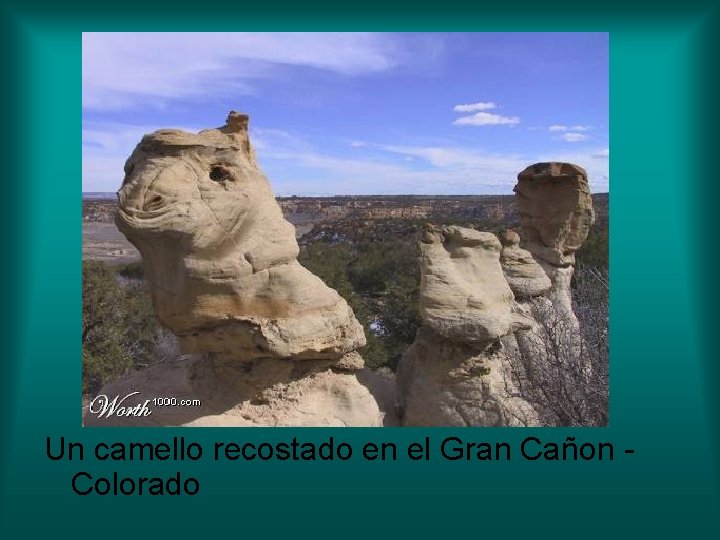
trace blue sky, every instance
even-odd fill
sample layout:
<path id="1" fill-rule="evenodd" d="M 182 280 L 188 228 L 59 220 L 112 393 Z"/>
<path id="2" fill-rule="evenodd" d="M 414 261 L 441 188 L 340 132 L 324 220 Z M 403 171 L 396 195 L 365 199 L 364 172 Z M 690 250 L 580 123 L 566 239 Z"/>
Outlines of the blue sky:
<path id="1" fill-rule="evenodd" d="M 511 193 L 519 171 L 537 161 L 570 161 L 587 169 L 593 192 L 609 191 L 609 46 L 607 33 L 326 34 L 250 33 L 172 34 L 85 33 L 83 39 L 83 191 L 117 191 L 122 180 L 124 162 L 144 133 L 171 126 L 195 131 L 222 125 L 231 108 L 249 114 L 252 138 L 260 162 L 277 195 L 390 194 L 466 194 Z"/>

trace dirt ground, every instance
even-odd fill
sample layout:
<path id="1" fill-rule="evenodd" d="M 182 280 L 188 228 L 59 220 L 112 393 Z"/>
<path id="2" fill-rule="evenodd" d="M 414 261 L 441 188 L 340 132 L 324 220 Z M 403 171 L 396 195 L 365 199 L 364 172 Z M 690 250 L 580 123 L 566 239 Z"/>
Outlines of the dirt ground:
<path id="1" fill-rule="evenodd" d="M 140 260 L 140 255 L 136 248 L 132 246 L 117 228 L 114 223 L 94 222 L 83 222 L 82 227 L 82 258 L 100 260 L 112 264 L 122 264 Z"/>

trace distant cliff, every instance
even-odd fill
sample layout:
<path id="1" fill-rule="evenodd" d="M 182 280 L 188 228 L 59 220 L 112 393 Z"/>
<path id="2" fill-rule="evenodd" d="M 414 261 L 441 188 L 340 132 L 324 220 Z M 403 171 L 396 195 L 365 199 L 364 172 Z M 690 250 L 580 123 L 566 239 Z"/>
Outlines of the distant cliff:
<path id="1" fill-rule="evenodd" d="M 518 221 L 518 215 L 514 195 L 440 196 L 423 196 L 402 195 L 398 196 L 354 196 L 277 198 L 278 202 L 286 219 L 295 225 L 312 224 L 351 219 L 367 220 L 386 219 L 456 220 L 479 219 L 512 223 Z M 94 222 L 112 222 L 117 206 L 116 200 L 98 199 L 83 199 L 83 221 Z M 607 219 L 608 193 L 593 194 L 593 201 L 597 210 L 599 220 Z"/>
<path id="2" fill-rule="evenodd" d="M 287 220 L 295 224 L 310 222 L 314 223 L 350 219 L 368 220 L 397 218 L 430 220 L 435 219 L 478 219 L 505 220 L 509 218 L 509 213 L 515 212 L 512 196 L 494 196 L 369 196 L 355 197 L 347 196 L 327 198 L 283 198 L 277 199 Z"/>

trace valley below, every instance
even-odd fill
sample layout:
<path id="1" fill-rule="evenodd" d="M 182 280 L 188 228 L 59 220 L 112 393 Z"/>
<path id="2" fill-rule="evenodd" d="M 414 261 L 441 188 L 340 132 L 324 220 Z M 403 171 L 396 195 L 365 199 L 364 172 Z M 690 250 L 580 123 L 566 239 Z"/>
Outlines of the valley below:
<path id="1" fill-rule="evenodd" d="M 479 228 L 497 229 L 503 227 L 514 227 L 520 225 L 514 195 L 432 196 L 395 195 L 390 196 L 281 197 L 277 198 L 285 219 L 295 226 L 296 236 L 302 245 L 314 240 L 331 239 L 350 241 L 366 232 L 381 229 L 391 236 L 407 236 L 408 225 L 426 222 L 441 223 L 463 223 Z M 112 264 L 122 264 L 140 260 L 140 254 L 118 230 L 114 223 L 114 217 L 118 204 L 111 193 L 83 197 L 82 213 L 83 259 L 99 260 Z M 608 212 L 608 193 L 593 194 L 593 203 L 596 214 L 595 229 L 607 228 Z"/>

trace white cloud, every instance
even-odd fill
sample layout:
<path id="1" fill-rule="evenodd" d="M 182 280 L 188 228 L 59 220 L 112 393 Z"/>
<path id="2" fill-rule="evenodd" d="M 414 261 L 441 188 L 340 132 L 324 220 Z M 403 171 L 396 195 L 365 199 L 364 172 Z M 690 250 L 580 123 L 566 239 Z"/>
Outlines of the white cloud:
<path id="1" fill-rule="evenodd" d="M 586 152 L 541 155 L 493 154 L 479 149 L 452 145 L 436 146 L 386 145 L 366 142 L 359 156 L 347 146 L 332 150 L 320 150 L 309 140 L 294 133 L 278 129 L 255 127 L 251 129 L 252 142 L 258 151 L 258 159 L 269 177 L 275 192 L 280 195 L 304 194 L 315 195 L 384 193 L 389 194 L 416 193 L 420 194 L 451 193 L 462 194 L 511 193 L 517 173 L 532 163 L 544 161 L 568 161 L 587 168 L 593 191 L 607 191 L 608 159 L 594 159 L 608 151 L 601 148 Z M 86 122 L 83 128 L 83 191 L 116 191 L 122 182 L 124 162 L 144 134 L 164 126 L 147 126 L 112 123 Z M 190 131 L 199 131 L 197 127 L 177 126 Z"/>
<path id="2" fill-rule="evenodd" d="M 283 144 L 281 139 L 267 141 L 267 149 L 259 154 L 259 160 L 271 179 L 276 193 L 284 195 L 300 193 L 322 195 L 334 194 L 391 193 L 511 193 L 518 172 L 533 162 L 516 155 L 490 155 L 477 150 L 459 147 L 384 145 L 367 141 L 363 157 L 348 157 L 328 151 L 316 151 L 309 145 L 305 149 L 290 148 Z"/>
<path id="3" fill-rule="evenodd" d="M 141 139 L 143 135 L 168 126 L 135 125 L 109 122 L 105 123 L 93 122 L 88 122 L 83 125 L 82 134 L 82 183 L 83 191 L 113 192 L 120 188 L 124 175 L 124 166 L 125 162 Z M 180 126 L 173 126 L 182 129 L 195 132 L 199 129 Z"/>
<path id="4" fill-rule="evenodd" d="M 388 161 L 376 154 L 372 160 L 345 157 L 317 151 L 293 151 L 277 147 L 260 155 L 261 162 L 268 173 L 276 193 L 282 195 L 300 193 L 320 195 L 339 194 L 398 194 L 407 193 L 430 194 L 449 193 L 460 194 L 511 193 L 518 173 L 534 162 L 561 161 L 577 164 L 587 169 L 592 192 L 608 192 L 608 161 L 592 159 L 592 155 L 599 151 L 536 155 L 505 155 L 489 154 L 476 149 L 452 146 L 405 146 L 368 143 L 368 149 L 385 151 L 405 159 Z M 285 170 L 291 171 L 291 175 L 277 173 Z"/>
<path id="5" fill-rule="evenodd" d="M 508 117 L 485 112 L 479 112 L 472 115 L 460 117 L 453 122 L 454 125 L 470 125 L 474 126 L 493 125 L 517 125 L 521 120 L 517 117 Z"/>
<path id="6" fill-rule="evenodd" d="M 412 53 L 400 46 L 393 36 L 385 34 L 348 33 L 84 33 L 82 37 L 82 69 L 83 107 L 93 109 L 115 109 L 141 104 L 162 105 L 166 100 L 207 94 L 215 96 L 226 94 L 247 95 L 255 91 L 253 86 L 256 79 L 276 77 L 286 65 L 310 67 L 347 75 L 381 72 L 410 61 Z M 438 44 L 421 44 L 420 48 L 432 54 L 430 47 Z"/>
<path id="7" fill-rule="evenodd" d="M 350 144 L 352 147 L 357 148 L 366 146 L 367 143 L 363 141 L 352 141 Z"/>
<path id="8" fill-rule="evenodd" d="M 593 129 L 593 126 L 581 125 L 570 126 L 562 125 L 552 125 L 547 129 L 551 132 L 563 132 L 570 131 L 581 132 L 585 132 Z"/>
<path id="9" fill-rule="evenodd" d="M 604 148 L 591 149 L 574 152 L 535 154 L 492 154 L 480 149 L 449 145 L 431 146 L 380 144 L 367 142 L 365 148 L 374 156 L 368 159 L 350 158 L 310 149 L 295 152 L 275 145 L 270 152 L 261 154 L 261 160 L 267 169 L 282 168 L 282 164 L 291 165 L 292 180 L 285 180 L 282 176 L 269 174 L 277 193 L 290 194 L 303 190 L 308 194 L 326 195 L 333 193 L 458 193 L 511 193 L 518 173 L 532 163 L 554 161 L 575 163 L 587 170 L 592 192 L 605 192 L 609 190 L 609 160 L 599 158 L 609 156 L 609 150 Z M 397 155 L 402 161 L 384 160 L 377 150 Z"/>
<path id="10" fill-rule="evenodd" d="M 487 110 L 494 109 L 498 106 L 493 102 L 478 102 L 471 104 L 461 104 L 454 106 L 453 110 L 457 112 L 466 113 Z"/>
<path id="11" fill-rule="evenodd" d="M 572 143 L 581 142 L 589 139 L 589 136 L 582 133 L 572 132 L 567 132 L 569 133 L 564 133 L 561 137 L 562 140 Z"/>
<path id="12" fill-rule="evenodd" d="M 250 127 L 250 136 L 254 147 L 262 152 L 269 151 L 277 147 L 291 149 L 295 151 L 307 151 L 310 147 L 306 141 L 300 137 L 281 129 L 256 127 Z"/>
<path id="13" fill-rule="evenodd" d="M 487 154 L 477 150 L 460 147 L 435 147 L 413 146 L 377 145 L 380 149 L 391 152 L 423 159 L 435 167 L 441 168 L 470 169 L 482 169 L 486 171 L 492 171 L 495 176 L 499 172 L 510 171 L 526 162 L 517 155 L 497 155 Z M 523 165 L 515 174 L 524 167 Z"/>
<path id="14" fill-rule="evenodd" d="M 592 157 L 598 159 L 608 159 L 609 157 L 609 149 L 606 148 L 592 154 Z"/>

